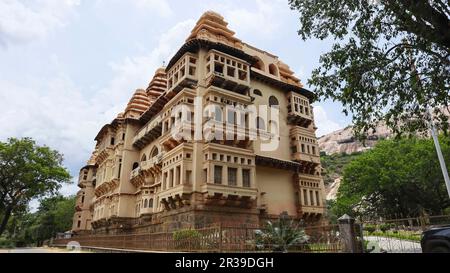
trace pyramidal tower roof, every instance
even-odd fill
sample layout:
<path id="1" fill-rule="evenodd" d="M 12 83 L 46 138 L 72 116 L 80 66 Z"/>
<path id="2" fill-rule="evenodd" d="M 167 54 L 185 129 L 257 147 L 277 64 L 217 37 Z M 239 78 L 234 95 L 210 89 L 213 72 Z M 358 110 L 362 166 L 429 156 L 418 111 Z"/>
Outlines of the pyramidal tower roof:
<path id="1" fill-rule="evenodd" d="M 167 86 L 167 82 L 165 69 L 161 67 L 157 69 L 155 73 L 146 90 L 147 97 L 149 98 L 151 104 L 163 93 L 165 92 Z"/>
<path id="2" fill-rule="evenodd" d="M 186 41 L 187 42 L 193 39 L 202 39 L 211 40 L 216 42 L 220 42 L 240 49 L 242 48 L 242 42 L 238 38 L 234 37 L 235 32 L 227 28 L 228 24 L 221 15 L 213 11 L 206 11 L 200 18 L 197 22 Z"/>
<path id="3" fill-rule="evenodd" d="M 279 60 L 277 56 L 247 44 L 243 42 L 235 36 L 235 32 L 228 28 L 228 24 L 219 13 L 212 11 L 206 11 L 199 19 L 186 40 L 186 42 L 196 39 L 206 40 L 227 45 L 240 50 L 251 56 L 253 56 L 264 60 L 266 66 L 273 64 L 278 67 L 279 75 L 279 79 L 284 82 L 301 87 L 302 87 L 301 80 L 294 76 L 294 72 L 290 69 L 288 65 Z M 267 71 L 259 71 L 263 73 Z"/>
<path id="4" fill-rule="evenodd" d="M 87 165 L 95 165 L 95 163 L 98 152 L 97 150 L 94 150 L 91 155 L 91 156 L 87 162 Z"/>
<path id="5" fill-rule="evenodd" d="M 150 99 L 147 95 L 146 91 L 142 89 L 137 89 L 128 103 L 124 113 L 123 116 L 127 118 L 136 118 L 140 116 L 141 114 L 147 110 L 151 103 Z"/>

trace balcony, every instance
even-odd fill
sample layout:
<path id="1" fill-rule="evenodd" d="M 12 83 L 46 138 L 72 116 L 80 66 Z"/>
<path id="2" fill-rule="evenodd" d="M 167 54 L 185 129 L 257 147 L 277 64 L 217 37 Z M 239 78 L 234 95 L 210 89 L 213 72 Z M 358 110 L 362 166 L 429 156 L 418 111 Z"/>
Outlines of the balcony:
<path id="1" fill-rule="evenodd" d="M 320 158 L 319 149 L 316 137 L 314 131 L 309 130 L 305 128 L 299 126 L 295 126 L 290 129 L 291 151 L 291 160 L 301 162 L 302 167 L 304 168 L 303 172 L 310 173 L 314 171 L 315 167 L 320 164 Z"/>
<path id="2" fill-rule="evenodd" d="M 185 140 L 191 140 L 193 137 L 194 128 L 191 121 L 181 121 L 176 124 L 172 124 L 172 125 L 169 130 L 166 130 L 166 131 L 163 135 L 160 141 L 161 146 L 162 145 L 169 151 L 176 147 L 177 146 Z"/>
<path id="3" fill-rule="evenodd" d="M 321 206 L 300 206 L 298 209 L 298 213 L 303 216 L 316 216 L 323 215 L 325 212 L 325 207 Z"/>
<path id="4" fill-rule="evenodd" d="M 205 198 L 205 203 L 209 205 L 214 205 L 234 207 L 249 208 L 255 206 L 258 192 L 256 188 L 241 187 L 210 183 L 206 183 L 201 187 L 201 191 Z"/>
<path id="5" fill-rule="evenodd" d="M 180 58 L 176 64 L 169 70 L 167 74 L 168 84 L 168 88 L 166 96 L 169 100 L 173 97 L 181 90 L 185 87 L 191 87 L 197 83 L 197 65 L 198 61 L 196 56 L 190 53 L 185 53 L 184 57 Z"/>
<path id="6" fill-rule="evenodd" d="M 161 135 L 162 129 L 161 116 L 159 115 L 157 116 L 156 116 L 150 121 L 141 129 L 136 133 L 136 135 L 133 140 L 133 145 L 141 149 L 154 140 L 160 137 Z"/>
<path id="7" fill-rule="evenodd" d="M 147 170 L 151 168 L 156 165 L 160 165 L 162 162 L 163 154 L 164 154 L 163 152 L 146 161 L 141 162 L 141 169 L 143 170 Z"/>
<path id="8" fill-rule="evenodd" d="M 312 122 L 314 118 L 313 115 L 313 109 L 309 102 L 308 98 L 294 92 L 289 92 L 287 96 L 288 102 L 289 102 L 288 107 L 288 123 L 299 126 L 304 127 L 308 127 Z"/>
<path id="9" fill-rule="evenodd" d="M 314 175 L 301 174 L 294 178 L 294 182 L 296 185 L 296 189 L 299 196 L 298 213 L 303 216 L 318 216 L 324 214 L 325 210 L 325 202 L 323 199 L 324 194 L 323 189 L 323 184 L 322 180 L 320 176 Z"/>
<path id="10" fill-rule="evenodd" d="M 130 174 L 130 180 L 135 178 L 136 177 L 140 174 L 141 167 L 136 167 L 138 168 L 133 169 Z"/>
<path id="11" fill-rule="evenodd" d="M 168 210 L 180 208 L 190 204 L 190 196 L 192 192 L 192 185 L 188 184 L 180 184 L 171 188 L 164 190 L 159 193 L 159 197 L 166 211 L 167 210 Z"/>
<path id="12" fill-rule="evenodd" d="M 102 182 L 101 184 L 96 187 L 94 192 L 96 197 L 99 197 L 107 193 L 109 193 L 116 189 L 118 187 L 119 183 L 119 179 L 117 178 L 112 178 L 111 180 Z"/>
<path id="13" fill-rule="evenodd" d="M 144 184 L 145 180 L 144 175 L 143 177 L 141 167 L 138 167 L 131 171 L 130 176 L 130 183 L 137 188 Z"/>
<path id="14" fill-rule="evenodd" d="M 112 152 L 114 148 L 114 146 L 110 144 L 107 140 L 104 139 L 100 144 L 97 149 L 98 151 L 98 153 L 96 157 L 96 164 L 100 164 L 106 159 L 107 159 Z"/>
<path id="15" fill-rule="evenodd" d="M 293 153 L 291 157 L 293 161 L 296 161 L 300 162 L 301 161 L 306 162 L 310 162 L 316 164 L 320 164 L 320 156 L 314 155 L 298 152 L 294 153 Z"/>
<path id="16" fill-rule="evenodd" d="M 242 94 L 246 94 L 246 93 L 250 86 L 250 73 L 249 66 L 246 62 L 226 54 L 213 50 L 211 50 L 206 59 L 206 72 L 207 86 L 216 86 L 228 90 Z"/>
<path id="17" fill-rule="evenodd" d="M 162 152 L 157 155 L 146 161 L 141 162 L 141 164 L 140 168 L 144 173 L 149 172 L 153 174 L 160 172 L 161 172 L 161 167 L 162 161 L 164 154 L 164 152 Z"/>

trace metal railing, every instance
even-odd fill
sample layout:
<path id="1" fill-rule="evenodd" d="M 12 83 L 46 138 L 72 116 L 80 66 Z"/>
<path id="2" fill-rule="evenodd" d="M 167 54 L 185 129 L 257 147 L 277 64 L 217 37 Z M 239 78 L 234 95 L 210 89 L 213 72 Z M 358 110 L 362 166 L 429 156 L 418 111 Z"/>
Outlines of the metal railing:
<path id="1" fill-rule="evenodd" d="M 420 243 L 422 232 L 430 228 L 450 224 L 450 215 L 440 215 L 438 216 L 427 216 L 410 218 L 392 219 L 387 220 L 367 221 L 363 222 L 363 233 L 367 252 L 409 253 L 421 253 L 422 251 Z"/>
<path id="2" fill-rule="evenodd" d="M 77 242 L 83 247 L 95 247 L 119 249 L 142 250 L 150 251 L 193 252 L 266 252 L 279 251 L 275 245 L 265 244 L 258 243 L 256 239 L 256 230 L 263 231 L 265 230 L 254 227 L 242 227 L 218 225 L 208 227 L 189 230 L 189 236 L 185 238 L 180 238 L 175 234 L 180 231 L 116 235 L 92 235 L 76 236 L 71 238 L 57 239 L 53 239 L 53 245 L 60 246 L 64 246 L 71 242 Z M 339 236 L 339 229 L 337 225 L 327 226 L 309 227 L 305 228 L 307 241 L 292 246 L 288 251 L 297 252 L 342 252 L 342 242 Z"/>

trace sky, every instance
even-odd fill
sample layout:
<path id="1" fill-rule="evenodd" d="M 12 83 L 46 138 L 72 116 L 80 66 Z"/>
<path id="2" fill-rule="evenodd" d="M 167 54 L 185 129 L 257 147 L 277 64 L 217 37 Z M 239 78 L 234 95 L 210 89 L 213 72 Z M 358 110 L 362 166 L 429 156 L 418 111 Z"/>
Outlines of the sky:
<path id="1" fill-rule="evenodd" d="M 331 49 L 332 41 L 309 40 L 304 42 L 297 34 L 299 13 L 290 9 L 287 0 L 190 1 L 180 0 L 0 0 L 0 141 L 4 141 L 9 137 L 33 137 L 40 145 L 44 144 L 64 154 L 64 164 L 77 182 L 79 168 L 84 166 L 95 145 L 94 138 L 102 125 L 111 121 L 118 113 L 123 111 L 129 99 L 137 88 L 146 88 L 156 69 L 169 59 L 182 45 L 201 14 L 210 9 L 221 14 L 240 40 L 277 55 L 284 62 L 288 64 L 309 90 L 315 90 L 306 83 L 313 69 L 318 66 L 320 55 Z M 328 101 L 321 101 L 314 104 L 315 116 L 318 136 L 340 129 L 351 123 L 351 118 L 344 116 L 340 103 Z M 61 193 L 65 195 L 75 194 L 77 190 L 76 182 L 62 187 Z"/>

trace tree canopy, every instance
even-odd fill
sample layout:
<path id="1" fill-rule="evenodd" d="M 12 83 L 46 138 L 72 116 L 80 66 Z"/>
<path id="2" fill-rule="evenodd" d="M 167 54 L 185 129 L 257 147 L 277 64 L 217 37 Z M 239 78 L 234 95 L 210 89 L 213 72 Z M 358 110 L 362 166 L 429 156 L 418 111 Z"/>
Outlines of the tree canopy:
<path id="1" fill-rule="evenodd" d="M 76 197 L 72 196 L 69 197 L 57 196 L 48 197 L 41 200 L 40 204 L 36 212 L 28 212 L 13 215 L 10 219 L 6 231 L 7 237 L 17 245 L 30 245 L 32 244 L 41 245 L 43 241 L 47 240 L 55 236 L 56 233 L 63 232 L 70 230 L 72 226 L 72 221 L 75 210 L 75 205 Z"/>
<path id="2" fill-rule="evenodd" d="M 0 142 L 0 236 L 4 231 L 12 213 L 22 211 L 32 199 L 41 198 L 50 195 L 55 195 L 63 183 L 70 183 L 70 175 L 66 169 L 62 166 L 63 157 L 60 153 L 45 146 L 39 146 L 32 139 L 28 138 L 19 139 L 11 138 L 4 142 Z"/>
<path id="3" fill-rule="evenodd" d="M 332 206 L 333 214 L 340 215 L 345 213 L 355 216 L 375 218 L 379 217 L 392 218 L 399 218 L 419 215 L 424 211 L 430 214 L 442 214 L 445 210 L 450 208 L 450 202 L 434 146 L 433 141 L 429 139 L 406 138 L 398 140 L 382 140 L 372 149 L 360 155 L 344 168 L 343 178 L 339 189 L 336 201 Z M 450 137 L 440 136 L 441 147 L 447 166 L 450 162 Z"/>
<path id="4" fill-rule="evenodd" d="M 302 39 L 316 38 L 321 39 L 332 38 L 335 42 L 331 50 L 320 57 L 320 66 L 313 71 L 308 83 L 315 87 L 319 97 L 340 101 L 344 106 L 344 114 L 352 113 L 356 133 L 361 139 L 378 121 L 384 121 L 398 136 L 403 133 L 420 132 L 427 130 L 427 123 L 432 117 L 439 128 L 447 132 L 449 125 L 447 116 L 442 113 L 450 104 L 449 82 L 450 78 L 450 3 L 445 0 L 375 0 L 359 1 L 349 0 L 329 1 L 307 0 L 289 0 L 290 7 L 300 13 L 300 28 L 298 32 Z M 428 108 L 434 114 L 429 116 L 427 112 Z"/>

